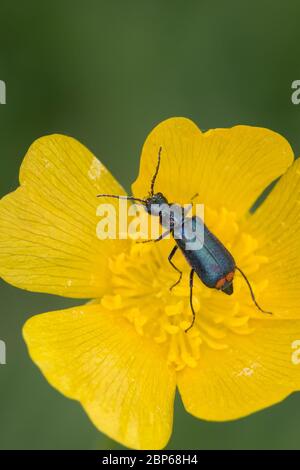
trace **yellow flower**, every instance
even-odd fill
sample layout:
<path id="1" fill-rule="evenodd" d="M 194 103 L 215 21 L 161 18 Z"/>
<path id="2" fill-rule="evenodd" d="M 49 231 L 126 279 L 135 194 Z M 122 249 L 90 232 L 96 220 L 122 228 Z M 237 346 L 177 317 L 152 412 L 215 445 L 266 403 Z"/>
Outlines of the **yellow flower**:
<path id="1" fill-rule="evenodd" d="M 194 305 L 197 312 L 195 325 L 188 333 L 184 331 L 191 322 L 188 280 L 189 267 L 181 253 L 176 253 L 176 263 L 184 272 L 182 282 L 170 293 L 169 288 L 178 278 L 166 258 L 175 244 L 171 239 L 157 243 L 138 244 L 130 240 L 100 240 L 96 237 L 98 193 L 126 194 L 106 169 L 87 149 L 74 139 L 59 135 L 41 137 L 30 148 L 20 169 L 20 188 L 2 199 L 0 205 L 0 275 L 8 282 L 20 288 L 70 297 L 97 299 L 83 306 L 36 316 L 27 321 L 23 332 L 33 361 L 37 364 L 51 385 L 68 397 L 79 401 L 97 428 L 128 447 L 160 449 L 167 444 L 172 428 L 174 394 L 177 385 L 187 411 L 202 419 L 218 421 L 236 419 L 280 401 L 300 387 L 300 367 L 292 359 L 294 343 L 300 339 L 300 159 L 294 162 L 292 150 L 284 137 L 266 129 L 244 126 L 202 132 L 188 119 L 174 118 L 161 123 L 151 132 L 143 148 L 139 175 L 133 186 L 133 192 L 138 198 L 147 195 L 156 164 L 158 147 L 164 148 L 155 190 L 165 193 L 169 201 L 185 204 L 198 192 L 197 202 L 205 203 L 205 223 L 230 251 L 251 282 L 258 301 L 262 307 L 273 312 L 272 316 L 262 314 L 255 308 L 243 279 L 237 272 L 234 281 L 234 294 L 230 296 L 204 286 L 199 279 L 195 279 Z M 264 203 L 252 214 L 249 209 L 267 185 L 285 173 Z M 117 206 L 118 200 L 106 200 Z"/>

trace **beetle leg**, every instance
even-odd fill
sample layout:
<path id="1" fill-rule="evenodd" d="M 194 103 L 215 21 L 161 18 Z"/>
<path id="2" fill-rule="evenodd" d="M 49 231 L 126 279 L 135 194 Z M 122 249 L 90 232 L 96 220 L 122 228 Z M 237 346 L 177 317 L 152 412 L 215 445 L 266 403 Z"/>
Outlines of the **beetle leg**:
<path id="1" fill-rule="evenodd" d="M 185 331 L 186 332 L 190 330 L 193 326 L 195 321 L 195 311 L 194 311 L 192 299 L 193 295 L 193 285 L 194 273 L 194 269 L 191 269 L 190 276 L 190 284 L 189 282 L 190 288 L 190 305 L 192 313 L 193 316 L 192 321 L 190 325 Z"/>
<path id="2" fill-rule="evenodd" d="M 137 241 L 137 243 L 141 243 L 156 242 L 160 241 L 166 237 L 166 236 L 170 234 L 170 231 L 168 230 L 165 232 L 161 234 L 163 235 L 161 235 L 156 239 L 151 239 L 147 240 Z"/>
<path id="3" fill-rule="evenodd" d="M 179 246 L 175 245 L 168 257 L 168 260 L 171 265 L 179 274 L 179 279 L 170 287 L 170 291 L 177 285 L 179 284 L 182 278 L 182 270 L 181 272 L 172 261 L 172 259 L 176 252 Z"/>
<path id="4" fill-rule="evenodd" d="M 187 217 L 189 213 L 191 210 L 192 208 L 193 210 L 193 205 L 192 203 L 188 205 L 184 208 L 184 217 Z"/>
<path id="5" fill-rule="evenodd" d="M 185 217 L 187 216 L 191 209 L 193 209 L 193 202 L 192 202 L 195 198 L 199 196 L 199 195 L 197 192 L 190 200 L 190 204 L 184 209 L 184 213 Z"/>

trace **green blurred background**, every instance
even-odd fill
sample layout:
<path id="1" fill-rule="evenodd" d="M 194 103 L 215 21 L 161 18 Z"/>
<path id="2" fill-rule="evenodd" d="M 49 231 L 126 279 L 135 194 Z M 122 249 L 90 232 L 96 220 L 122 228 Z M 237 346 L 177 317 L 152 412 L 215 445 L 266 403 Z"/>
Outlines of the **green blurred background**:
<path id="1" fill-rule="evenodd" d="M 18 185 L 18 168 L 28 147 L 38 136 L 54 132 L 66 133 L 79 139 L 97 154 L 128 190 L 137 173 L 141 146 L 146 135 L 157 122 L 173 115 L 190 117 L 204 129 L 230 126 L 240 123 L 268 127 L 281 133 L 289 139 L 296 153 L 300 155 L 300 106 L 291 104 L 291 82 L 300 78 L 299 29 L 300 2 L 296 0 L 209 1 L 203 0 L 115 0 L 6 1 L 0 0 L 0 79 L 7 83 L 7 105 L 0 105 L 0 197 Z M 0 337 L 7 345 L 7 365 L 0 365 L 0 449 L 85 449 L 122 448 L 95 430 L 78 404 L 63 397 L 49 386 L 29 359 L 21 335 L 21 329 L 25 319 L 34 314 L 74 305 L 72 301 L 52 296 L 32 294 L 18 290 L 0 281 L 1 298 Z M 222 424 L 199 421 L 184 412 L 181 402 L 177 398 L 174 431 L 168 447 L 172 449 L 223 449 L 300 448 L 300 394 L 295 394 L 281 404 L 241 420 Z"/>

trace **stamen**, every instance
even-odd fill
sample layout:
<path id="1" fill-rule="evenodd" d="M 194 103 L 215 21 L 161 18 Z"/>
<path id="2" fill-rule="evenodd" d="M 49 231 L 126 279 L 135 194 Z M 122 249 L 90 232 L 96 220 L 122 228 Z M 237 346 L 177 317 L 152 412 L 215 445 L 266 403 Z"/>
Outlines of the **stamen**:
<path id="1" fill-rule="evenodd" d="M 183 256 L 179 252 L 176 256 L 176 264 L 183 273 L 181 282 L 170 292 L 169 288 L 177 279 L 177 275 L 168 262 L 167 258 L 174 244 L 174 240 L 167 240 L 154 244 L 133 244 L 129 252 L 117 255 L 108 262 L 112 277 L 112 286 L 110 295 L 104 296 L 100 301 L 105 308 L 115 311 L 116 315 L 123 315 L 133 326 L 138 334 L 152 338 L 154 342 L 166 348 L 169 365 L 177 370 L 181 370 L 186 367 L 196 367 L 201 360 L 202 353 L 205 347 L 221 351 L 228 347 L 228 332 L 241 335 L 253 334 L 252 318 L 257 318 L 257 310 L 251 301 L 249 293 L 240 276 L 235 276 L 233 281 L 235 287 L 233 296 L 226 296 L 222 292 L 205 287 L 198 278 L 194 275 L 193 304 L 196 315 L 195 324 L 186 334 L 185 331 L 191 323 L 192 316 L 189 303 L 189 276 L 190 268 Z M 253 289 L 257 296 L 268 286 L 268 280 L 256 281 L 261 265 L 269 261 L 265 257 L 256 255 L 257 241 L 247 234 L 240 231 L 234 214 L 227 211 L 223 208 L 220 212 L 206 211 L 206 224 L 222 241 L 231 251 L 237 262 L 242 263 L 244 269 L 251 277 Z"/>

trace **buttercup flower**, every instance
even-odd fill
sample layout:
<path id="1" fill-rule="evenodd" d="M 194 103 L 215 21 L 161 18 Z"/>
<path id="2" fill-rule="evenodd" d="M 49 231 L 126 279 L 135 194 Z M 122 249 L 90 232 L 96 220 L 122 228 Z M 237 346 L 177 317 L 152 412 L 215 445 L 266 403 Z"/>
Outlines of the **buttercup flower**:
<path id="1" fill-rule="evenodd" d="M 21 167 L 19 188 L 2 199 L 0 205 L 0 274 L 7 282 L 24 289 L 69 297 L 95 300 L 82 306 L 35 316 L 25 323 L 24 336 L 31 356 L 51 385 L 68 397 L 79 401 L 97 428 L 128 447 L 158 449 L 167 444 L 172 428 L 174 394 L 177 386 L 187 411 L 200 419 L 220 421 L 236 419 L 278 402 L 300 387 L 300 366 L 292 361 L 293 343 L 300 338 L 300 159 L 295 162 L 290 145 L 283 137 L 267 129 L 244 126 L 202 132 L 188 119 L 174 118 L 162 122 L 150 133 L 143 148 L 139 175 L 132 188 L 135 197 L 147 196 L 156 165 L 158 149 L 162 147 L 161 167 L 156 181 L 156 190 L 161 192 L 172 202 L 186 205 L 197 192 L 196 201 L 205 205 L 205 223 L 233 255 L 237 264 L 247 275 L 260 305 L 274 315 L 265 315 L 255 307 L 243 278 L 237 271 L 234 280 L 234 293 L 230 296 L 206 286 L 195 276 L 193 303 L 196 311 L 195 326 L 185 333 L 191 321 L 189 301 L 189 265 L 179 251 L 173 261 L 183 272 L 182 282 L 170 292 L 169 288 L 179 277 L 166 259 L 175 243 L 172 239 L 153 243 L 139 244 L 131 240 L 100 240 L 96 237 L 98 193 L 125 195 L 124 191 L 107 170 L 85 147 L 72 138 L 60 135 L 42 137 L 31 145 Z M 283 174 L 280 180 L 260 207 L 253 214 L 249 210 L 266 186 Z M 106 199 L 110 203 L 118 207 L 118 200 Z"/>

